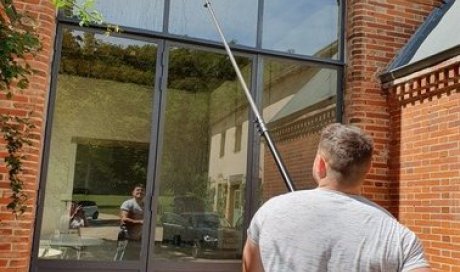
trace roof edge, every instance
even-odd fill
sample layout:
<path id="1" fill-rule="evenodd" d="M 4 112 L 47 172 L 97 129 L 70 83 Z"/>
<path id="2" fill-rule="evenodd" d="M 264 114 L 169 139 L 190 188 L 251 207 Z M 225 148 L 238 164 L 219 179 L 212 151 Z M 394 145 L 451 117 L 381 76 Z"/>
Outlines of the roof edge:
<path id="1" fill-rule="evenodd" d="M 382 83 L 383 84 L 387 83 L 396 79 L 409 75 L 413 73 L 421 70 L 435 65 L 444 61 L 460 55 L 460 45 L 451 48 L 440 52 L 427 58 L 418 61 L 404 66 L 399 67 L 391 71 L 386 72 L 380 75 L 379 77 Z"/>
<path id="2" fill-rule="evenodd" d="M 410 61 L 417 51 L 417 50 L 426 38 L 433 30 L 436 27 L 443 17 L 453 4 L 456 0 L 444 0 L 442 5 L 434 8 L 432 12 L 428 15 L 426 19 L 420 26 L 408 41 L 402 48 L 390 64 L 386 70 L 390 72 L 400 67 L 406 65 Z"/>

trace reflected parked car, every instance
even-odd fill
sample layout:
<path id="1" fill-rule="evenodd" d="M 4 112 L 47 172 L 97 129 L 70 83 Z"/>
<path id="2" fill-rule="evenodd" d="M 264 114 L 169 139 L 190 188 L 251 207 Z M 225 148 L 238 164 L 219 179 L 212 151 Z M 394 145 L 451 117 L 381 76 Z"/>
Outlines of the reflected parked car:
<path id="1" fill-rule="evenodd" d="M 80 201 L 76 204 L 79 206 L 83 209 L 86 218 L 97 219 L 98 219 L 99 215 L 98 207 L 95 201 L 90 201 L 86 200 L 84 201 Z"/>
<path id="2" fill-rule="evenodd" d="M 90 194 L 90 190 L 87 188 L 82 188 L 78 187 L 73 189 L 73 193 L 74 195 L 77 194 L 81 194 L 86 195 Z"/>
<path id="3" fill-rule="evenodd" d="M 191 246 L 191 255 L 196 258 L 212 255 L 236 257 L 239 252 L 239 247 L 240 243 L 238 240 L 240 236 L 236 230 L 232 228 L 228 221 L 224 218 L 220 217 L 219 214 L 210 212 L 192 212 L 179 214 L 171 213 L 165 213 L 162 218 L 163 234 L 163 243 L 170 244 L 177 246 Z"/>

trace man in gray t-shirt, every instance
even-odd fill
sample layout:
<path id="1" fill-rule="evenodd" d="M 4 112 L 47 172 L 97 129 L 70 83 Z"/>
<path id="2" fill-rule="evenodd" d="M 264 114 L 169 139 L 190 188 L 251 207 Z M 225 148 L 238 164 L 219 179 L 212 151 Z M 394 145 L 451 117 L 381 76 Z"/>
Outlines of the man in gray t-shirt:
<path id="1" fill-rule="evenodd" d="M 132 198 L 123 202 L 120 208 L 121 212 L 120 213 L 122 223 L 127 225 L 128 235 L 129 240 L 134 240 L 138 241 L 141 240 L 142 230 L 144 211 L 144 202 L 145 190 L 143 185 L 141 184 L 135 186 L 132 192 Z"/>
<path id="2" fill-rule="evenodd" d="M 131 193 L 132 198 L 123 202 L 120 207 L 120 211 L 121 223 L 126 226 L 127 234 L 126 238 L 122 229 L 118 236 L 117 253 L 113 260 L 139 260 L 140 256 L 144 211 L 144 204 L 145 190 L 143 184 L 136 184 Z M 129 240 L 129 243 L 125 240 Z"/>
<path id="3" fill-rule="evenodd" d="M 251 222 L 243 255 L 243 272 L 272 271 L 295 272 L 299 271 L 318 272 L 330 271 L 334 272 L 351 271 L 361 272 L 372 271 L 395 272 L 399 271 L 426 272 L 432 271 L 424 256 L 422 245 L 414 233 L 397 222 L 393 216 L 376 204 L 360 196 L 361 186 L 370 167 L 373 148 L 372 139 L 358 128 L 333 123 L 323 130 L 313 168 L 313 176 L 318 185 L 318 189 L 299 191 L 275 197 L 266 202 L 257 212 Z"/>

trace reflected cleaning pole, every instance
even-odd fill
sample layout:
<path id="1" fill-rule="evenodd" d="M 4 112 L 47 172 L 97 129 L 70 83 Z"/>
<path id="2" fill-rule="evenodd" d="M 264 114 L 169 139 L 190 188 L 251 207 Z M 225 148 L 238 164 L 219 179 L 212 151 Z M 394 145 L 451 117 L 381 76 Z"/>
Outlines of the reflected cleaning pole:
<path id="1" fill-rule="evenodd" d="M 292 182 L 277 150 L 268 132 L 265 122 L 260 114 L 256 105 L 247 86 L 240 70 L 231 51 L 222 31 L 213 9 L 209 0 L 204 0 L 204 7 L 207 8 L 212 18 L 214 24 L 219 34 L 228 55 L 235 71 L 244 91 L 251 108 L 256 117 L 256 121 L 260 134 L 264 137 L 279 170 L 281 174 L 287 188 L 291 192 L 296 190 Z"/>

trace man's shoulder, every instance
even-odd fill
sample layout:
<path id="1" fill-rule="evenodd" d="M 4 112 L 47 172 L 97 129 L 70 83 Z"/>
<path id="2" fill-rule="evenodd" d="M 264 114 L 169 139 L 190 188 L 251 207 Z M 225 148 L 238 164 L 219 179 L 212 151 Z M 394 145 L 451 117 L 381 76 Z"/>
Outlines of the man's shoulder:
<path id="1" fill-rule="evenodd" d="M 291 192 L 275 196 L 274 196 L 269 199 L 261 206 L 260 210 L 278 211 L 278 209 L 286 209 L 290 210 L 294 204 L 298 205 L 300 202 L 304 203 L 312 201 L 314 194 L 314 190 L 298 190 L 300 191 Z"/>
<path id="2" fill-rule="evenodd" d="M 274 203 L 278 203 L 286 201 L 290 201 L 294 199 L 298 198 L 302 196 L 305 196 L 305 194 L 309 194 L 308 190 L 298 190 L 300 191 L 296 191 L 282 194 L 274 196 L 267 200 L 264 204 L 269 204 L 273 205 Z"/>
<path id="3" fill-rule="evenodd" d="M 355 198 L 359 204 L 360 205 L 372 211 L 376 214 L 378 214 L 384 217 L 388 217 L 388 219 L 395 220 L 397 220 L 396 219 L 389 211 L 378 204 L 377 203 L 370 200 L 365 197 L 361 196 Z"/>
<path id="4" fill-rule="evenodd" d="M 121 205 L 121 209 L 128 209 L 134 206 L 134 200 L 132 197 L 131 199 L 125 200 Z"/>

